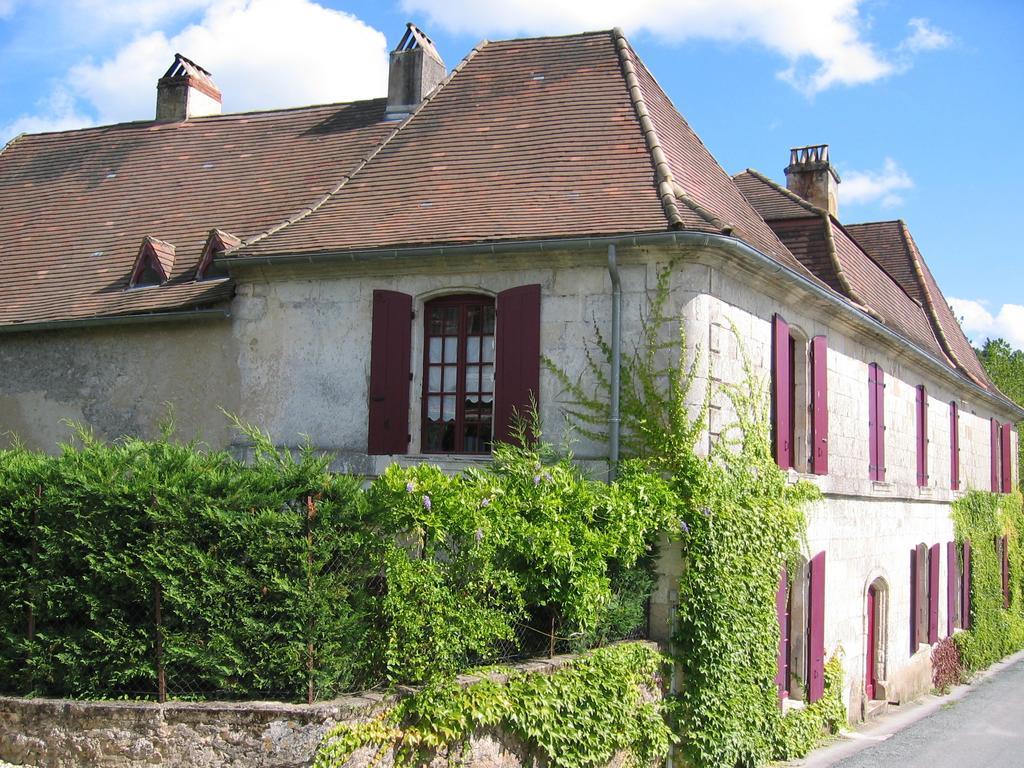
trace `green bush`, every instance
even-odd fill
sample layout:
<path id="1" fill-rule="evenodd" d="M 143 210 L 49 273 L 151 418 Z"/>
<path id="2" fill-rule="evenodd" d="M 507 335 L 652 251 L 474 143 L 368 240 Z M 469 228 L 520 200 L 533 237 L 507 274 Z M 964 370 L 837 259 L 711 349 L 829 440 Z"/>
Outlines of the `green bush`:
<path id="1" fill-rule="evenodd" d="M 382 682 L 419 684 L 523 647 L 522 634 L 538 638 L 551 627 L 583 646 L 603 643 L 641 616 L 650 586 L 650 547 L 673 513 L 666 482 L 640 471 L 627 471 L 614 486 L 588 480 L 570 461 L 541 446 L 497 446 L 492 466 L 450 477 L 433 466 L 391 467 L 364 492 L 358 479 L 328 473 L 329 457 L 276 450 L 267 436 L 249 428 L 256 456 L 247 464 L 197 445 L 126 439 L 108 445 L 83 431 L 55 457 L 16 448 L 0 454 L 0 692 L 80 697 L 150 696 L 157 693 L 162 666 L 171 695 L 289 698 L 327 697 Z"/>

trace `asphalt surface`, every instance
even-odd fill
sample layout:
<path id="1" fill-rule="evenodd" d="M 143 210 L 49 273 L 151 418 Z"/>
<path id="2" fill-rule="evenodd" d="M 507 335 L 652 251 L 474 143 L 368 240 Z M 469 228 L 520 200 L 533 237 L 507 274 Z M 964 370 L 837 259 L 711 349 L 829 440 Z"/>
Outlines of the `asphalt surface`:
<path id="1" fill-rule="evenodd" d="M 853 756 L 832 764 L 837 768 L 883 768 L 889 766 L 908 768 L 1024 768 L 1024 660 L 1018 660 L 997 674 L 973 684 L 968 695 L 944 704 L 932 714 Z"/>

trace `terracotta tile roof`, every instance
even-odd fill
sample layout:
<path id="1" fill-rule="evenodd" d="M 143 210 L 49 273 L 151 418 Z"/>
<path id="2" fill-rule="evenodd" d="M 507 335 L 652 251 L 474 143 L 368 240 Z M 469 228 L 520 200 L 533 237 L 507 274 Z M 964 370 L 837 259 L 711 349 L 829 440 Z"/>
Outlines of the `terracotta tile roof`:
<path id="1" fill-rule="evenodd" d="M 481 45 L 336 194 L 293 224 L 234 251 L 235 258 L 408 245 L 476 242 L 688 229 L 712 232 L 733 231 L 762 252 L 809 276 L 751 207 L 682 119 L 620 34 L 613 31 L 570 36 L 493 42 Z"/>
<path id="2" fill-rule="evenodd" d="M 900 220 L 850 225 L 846 228 L 853 238 L 887 270 L 909 293 L 920 301 L 926 310 L 937 337 L 947 356 L 966 374 L 977 383 L 989 389 L 995 388 L 944 297 L 904 222 Z"/>
<path id="3" fill-rule="evenodd" d="M 139 122 L 84 130 L 21 136 L 0 152 L 0 325 L 181 309 L 225 301 L 232 295 L 229 283 L 192 282 L 212 227 L 245 238 L 283 220 L 333 186 L 395 127 L 383 121 L 384 99 L 368 101 L 288 110 L 197 118 L 171 123 Z M 174 245 L 175 257 L 167 284 L 157 287 L 125 291 L 135 259 L 145 236 Z"/>
<path id="4" fill-rule="evenodd" d="M 812 205 L 758 172 L 749 169 L 735 178 L 738 187 L 798 259 L 826 283 L 908 340 L 987 389 L 994 389 L 953 315 L 905 226 L 901 221 L 844 226 L 825 211 Z"/>

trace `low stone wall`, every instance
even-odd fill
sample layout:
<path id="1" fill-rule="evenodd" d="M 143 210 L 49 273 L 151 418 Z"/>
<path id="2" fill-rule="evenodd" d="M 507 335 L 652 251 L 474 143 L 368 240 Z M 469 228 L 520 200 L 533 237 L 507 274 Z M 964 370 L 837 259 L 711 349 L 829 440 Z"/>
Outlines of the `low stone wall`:
<path id="1" fill-rule="evenodd" d="M 393 703 L 393 698 L 371 692 L 313 705 L 298 705 L 264 702 L 230 703 L 196 703 L 98 702 L 0 697 L 0 761 L 37 768 L 120 768 L 128 766 L 165 766 L 169 768 L 219 768 L 223 766 L 244 766 L 248 768 L 309 768 L 324 733 L 339 722 L 367 719 Z M 468 765 L 474 768 L 514 768 L 531 762 L 519 743 L 505 734 L 488 732 L 475 735 Z M 576 657 L 566 655 L 547 660 L 526 662 L 515 667 L 531 674 L 551 673 Z M 366 749 L 349 760 L 349 768 L 362 768 L 374 764 L 374 756 Z M 478 678 L 466 677 L 461 680 L 467 684 Z M 390 764 L 387 757 L 379 764 L 383 768 Z"/>

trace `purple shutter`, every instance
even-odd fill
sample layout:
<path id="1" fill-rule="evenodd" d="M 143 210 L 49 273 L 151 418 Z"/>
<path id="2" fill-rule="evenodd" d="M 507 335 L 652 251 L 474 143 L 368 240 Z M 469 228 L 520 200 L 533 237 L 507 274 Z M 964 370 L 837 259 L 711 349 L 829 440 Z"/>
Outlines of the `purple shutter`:
<path id="1" fill-rule="evenodd" d="M 787 697 L 786 683 L 788 678 L 787 669 L 789 651 L 787 642 L 789 634 L 788 627 L 789 619 L 787 609 L 788 583 L 786 570 L 784 566 L 780 574 L 776 597 L 776 608 L 780 634 L 778 650 L 776 681 L 780 703 Z"/>
<path id="2" fill-rule="evenodd" d="M 919 590 L 918 551 L 916 547 L 910 550 L 910 652 L 912 656 L 917 650 L 919 638 Z"/>
<path id="3" fill-rule="evenodd" d="M 809 593 L 810 610 L 809 635 L 809 666 L 810 678 L 808 682 L 809 702 L 820 700 L 824 692 L 824 628 L 825 592 L 825 552 L 821 551 L 810 561 L 810 582 Z"/>
<path id="4" fill-rule="evenodd" d="M 928 598 L 928 644 L 938 643 L 938 626 L 939 580 L 941 549 L 939 544 L 935 544 L 930 548 L 929 555 Z"/>
<path id="5" fill-rule="evenodd" d="M 1007 423 L 1002 425 L 1000 432 L 1001 434 L 1001 469 L 1002 483 L 1001 488 L 1002 492 L 1006 494 L 1011 493 L 1013 489 L 1012 480 L 1011 441 L 1012 424 Z"/>
<path id="6" fill-rule="evenodd" d="M 962 591 L 962 608 L 961 612 L 962 626 L 965 629 L 969 629 L 971 625 L 971 593 L 972 577 L 971 546 L 970 542 L 965 540 L 963 543 L 963 560 L 962 581 L 961 585 Z"/>
<path id="7" fill-rule="evenodd" d="M 368 423 L 368 454 L 402 454 L 407 453 L 409 438 L 410 372 L 412 308 L 412 297 L 406 294 L 385 290 L 374 290 L 372 301 L 372 317 Z"/>
<path id="8" fill-rule="evenodd" d="M 874 363 L 870 363 L 868 369 L 868 391 L 869 397 L 868 408 L 869 422 L 868 427 L 869 449 L 869 479 L 878 481 L 878 447 L 876 423 L 877 413 L 877 390 L 876 381 L 878 366 Z"/>
<path id="9" fill-rule="evenodd" d="M 951 490 L 958 490 L 960 485 L 959 478 L 959 421 L 958 404 L 954 401 L 950 403 L 950 446 Z"/>
<path id="10" fill-rule="evenodd" d="M 917 435 L 917 483 L 920 488 L 928 485 L 928 427 L 927 423 L 928 413 L 928 403 L 926 387 L 919 385 L 916 389 L 916 403 L 917 417 L 916 421 Z"/>
<path id="11" fill-rule="evenodd" d="M 886 480 L 885 437 L 886 428 L 885 420 L 884 397 L 885 393 L 884 372 L 880 366 L 876 366 L 876 379 L 875 384 L 876 390 L 875 405 L 876 409 L 875 420 L 876 442 L 877 478 L 880 482 Z"/>
<path id="12" fill-rule="evenodd" d="M 823 475 L 828 474 L 828 440 L 829 424 L 828 401 L 828 374 L 827 357 L 828 351 L 827 336 L 817 336 L 812 339 L 811 352 L 812 366 L 812 469 L 815 474 Z"/>
<path id="13" fill-rule="evenodd" d="M 957 574 L 958 566 L 955 542 L 949 541 L 946 546 L 947 552 L 947 629 L 946 637 L 953 635 L 956 624 L 956 608 L 958 595 L 957 584 Z"/>
<path id="14" fill-rule="evenodd" d="M 1000 479 L 998 470 L 999 460 L 999 435 L 1000 431 L 998 421 L 994 418 L 990 420 L 990 486 L 992 492 L 999 492 L 1000 488 Z"/>
<path id="15" fill-rule="evenodd" d="M 776 462 L 780 468 L 787 469 L 793 466 L 791 441 L 793 417 L 791 409 L 791 353 L 789 329 L 788 323 L 778 313 L 773 316 L 773 424 Z"/>
<path id="16" fill-rule="evenodd" d="M 509 289 L 498 294 L 496 304 L 496 347 L 494 440 L 508 442 L 511 438 L 511 431 L 516 413 L 525 418 L 531 406 L 531 399 L 539 405 L 540 393 L 540 329 L 541 287 L 538 283 Z"/>

